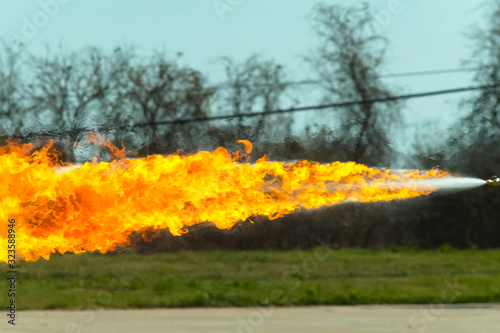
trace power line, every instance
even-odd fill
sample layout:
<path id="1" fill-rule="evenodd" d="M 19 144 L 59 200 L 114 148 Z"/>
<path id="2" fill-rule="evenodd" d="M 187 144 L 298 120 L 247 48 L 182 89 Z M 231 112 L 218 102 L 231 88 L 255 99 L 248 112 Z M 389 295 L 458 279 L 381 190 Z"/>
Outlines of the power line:
<path id="1" fill-rule="evenodd" d="M 382 74 L 377 77 L 374 77 L 370 79 L 383 78 L 391 78 L 412 77 L 421 76 L 438 75 L 458 73 L 470 72 L 493 66 L 483 66 L 481 67 L 458 68 L 446 69 L 435 70 L 417 71 L 412 72 L 390 73 Z M 210 86 L 208 89 L 216 90 L 235 89 L 241 87 L 266 87 L 275 85 L 277 84 L 233 84 L 225 82 Z M 327 79 L 305 79 L 307 80 L 291 81 L 286 81 L 278 84 L 278 85 L 291 86 L 301 85 L 316 84 L 327 81 Z"/>
<path id="2" fill-rule="evenodd" d="M 200 122 L 231 119 L 255 117 L 276 114 L 290 113 L 335 108 L 347 107 L 356 105 L 380 103 L 393 101 L 427 97 L 439 95 L 451 94 L 479 90 L 485 90 L 500 87 L 500 83 L 493 84 L 477 86 L 473 86 L 451 89 L 433 91 L 418 93 L 377 98 L 366 100 L 351 101 L 308 106 L 294 108 L 241 113 L 240 114 L 226 115 L 198 118 L 189 118 L 155 122 L 153 123 L 139 123 L 134 125 L 134 127 L 141 127 L 175 124 L 183 124 L 193 122 Z"/>
<path id="3" fill-rule="evenodd" d="M 493 66 L 481 66 L 483 67 L 465 68 L 444 69 L 438 70 L 417 71 L 415 72 L 393 73 L 383 74 L 379 76 L 382 77 L 393 78 L 398 77 L 408 77 L 419 76 L 436 75 L 456 73 L 476 71 L 484 68 L 491 67 Z"/>
<path id="4" fill-rule="evenodd" d="M 441 90 L 377 98 L 366 100 L 361 100 L 315 105 L 285 109 L 271 110 L 267 110 L 256 112 L 249 112 L 237 114 L 216 116 L 200 118 L 188 118 L 154 122 L 141 123 L 137 123 L 133 125 L 117 126 L 103 126 L 95 128 L 75 128 L 71 130 L 62 131 L 58 130 L 49 131 L 42 133 L 31 133 L 21 136 L 14 136 L 24 138 L 32 136 L 42 137 L 40 136 L 51 137 L 70 135 L 75 135 L 82 132 L 91 131 L 104 132 L 114 130 L 131 130 L 135 128 L 146 127 L 181 124 L 222 120 L 247 118 L 280 114 L 319 110 L 333 108 L 339 108 L 357 105 L 392 102 L 393 101 L 427 97 L 465 92 L 479 90 L 485 90 L 500 87 L 500 83 L 485 85 L 473 86 L 451 89 Z"/>
<path id="5" fill-rule="evenodd" d="M 191 89 L 172 89 L 172 91 L 180 92 L 195 91 L 203 92 L 208 91 L 227 90 L 241 88 L 262 88 L 274 86 L 295 86 L 317 84 L 328 81 L 328 79 L 304 79 L 306 80 L 290 81 L 286 81 L 277 83 L 261 84 L 233 83 L 226 82 L 215 84 L 210 86 Z M 432 70 L 408 72 L 382 74 L 377 77 L 368 78 L 368 79 L 387 78 L 394 78 L 409 77 L 422 76 L 437 75 L 457 73 L 477 71 L 484 68 L 493 67 L 493 65 L 490 66 L 486 65 L 481 67 L 459 68 L 448 69 Z M 69 96 L 69 98 L 74 98 L 74 96 Z"/>

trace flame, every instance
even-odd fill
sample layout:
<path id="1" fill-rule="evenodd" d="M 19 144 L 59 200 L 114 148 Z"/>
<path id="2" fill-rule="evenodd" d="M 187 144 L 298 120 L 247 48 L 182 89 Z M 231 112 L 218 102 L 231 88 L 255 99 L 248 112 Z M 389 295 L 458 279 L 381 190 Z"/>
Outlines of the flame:
<path id="1" fill-rule="evenodd" d="M 352 200 L 362 202 L 411 198 L 431 193 L 434 189 L 429 186 L 422 187 L 415 180 L 450 176 L 445 172 L 433 170 L 427 172 L 379 170 L 352 162 L 324 164 L 306 161 L 291 163 L 269 161 L 265 155 L 254 164 L 238 162 L 244 154 L 232 153 L 221 147 L 212 152 L 203 151 L 192 155 L 175 154 L 167 156 L 154 155 L 135 159 L 124 158 L 126 151 L 113 146 L 107 141 L 113 156 L 122 158 L 111 162 L 86 163 L 80 167 L 60 162 L 58 153 L 50 144 L 33 153 L 34 145 L 11 142 L 0 148 L 0 172 L 2 179 L 0 190 L 0 244 L 7 244 L 8 219 L 16 219 L 16 254 L 28 261 L 35 261 L 42 257 L 48 259 L 51 253 L 80 252 L 100 250 L 103 254 L 119 245 L 127 245 L 132 232 L 143 232 L 149 229 L 169 228 L 171 234 L 178 235 L 188 232 L 185 227 L 209 220 L 219 228 L 229 229 L 237 222 L 258 215 L 266 215 L 272 220 L 302 208 L 311 209 Z M 0 248 L 0 261 L 7 261 L 7 246 Z M 245 154 L 250 154 L 252 147 L 251 143 L 243 140 Z"/>

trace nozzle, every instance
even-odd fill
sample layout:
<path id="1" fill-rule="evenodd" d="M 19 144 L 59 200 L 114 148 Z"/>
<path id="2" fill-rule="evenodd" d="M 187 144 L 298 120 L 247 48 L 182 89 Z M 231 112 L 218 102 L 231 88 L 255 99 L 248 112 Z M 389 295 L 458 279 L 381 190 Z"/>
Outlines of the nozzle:
<path id="1" fill-rule="evenodd" d="M 500 178 L 496 176 L 494 176 L 492 177 L 486 181 L 486 184 L 489 185 L 496 186 L 500 186 Z"/>

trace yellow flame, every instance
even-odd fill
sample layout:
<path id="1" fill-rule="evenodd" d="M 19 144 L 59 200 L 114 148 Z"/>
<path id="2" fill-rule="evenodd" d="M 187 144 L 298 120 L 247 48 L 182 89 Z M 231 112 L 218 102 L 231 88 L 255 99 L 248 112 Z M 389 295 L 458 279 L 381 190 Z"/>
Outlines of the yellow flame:
<path id="1" fill-rule="evenodd" d="M 87 163 L 80 167 L 64 168 L 72 165 L 59 162 L 57 152 L 49 145 L 32 154 L 33 145 L 12 143 L 0 148 L 0 173 L 2 177 L 0 188 L 0 245 L 7 244 L 8 219 L 16 219 L 16 253 L 27 261 L 36 261 L 41 256 L 48 259 L 52 253 L 95 251 L 105 252 L 129 243 L 128 237 L 133 231 L 142 232 L 149 229 L 169 228 L 172 234 L 179 235 L 186 232 L 185 227 L 209 220 L 219 228 L 230 228 L 237 222 L 260 214 L 275 219 L 301 208 L 310 209 L 350 200 L 365 202 L 410 198 L 429 194 L 434 190 L 430 187 L 423 189 L 408 184 L 408 180 L 450 176 L 447 172 L 432 170 L 428 172 L 413 171 L 397 172 L 389 170 L 383 171 L 352 162 L 323 164 L 306 161 L 292 163 L 270 162 L 265 155 L 254 164 L 236 162 L 242 156 L 237 153 L 232 154 L 222 147 L 212 152 L 204 151 L 186 156 L 175 154 L 164 157 L 156 155 L 135 159 L 124 158 L 125 151 L 106 143 L 114 155 L 123 158 L 107 163 Z M 0 248 L 0 261 L 7 261 L 7 246 Z M 245 153 L 250 154 L 253 145 L 247 141 L 238 141 L 244 145 Z"/>

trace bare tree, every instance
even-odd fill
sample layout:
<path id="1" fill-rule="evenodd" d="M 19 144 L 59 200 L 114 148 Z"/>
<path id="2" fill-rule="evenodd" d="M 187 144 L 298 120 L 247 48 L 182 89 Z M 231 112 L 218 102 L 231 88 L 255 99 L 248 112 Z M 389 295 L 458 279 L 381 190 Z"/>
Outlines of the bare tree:
<path id="1" fill-rule="evenodd" d="M 52 123 L 62 129 L 69 130 L 76 129 L 81 126 L 91 103 L 103 98 L 110 87 L 105 69 L 103 55 L 96 49 L 89 49 L 85 52 L 80 54 L 72 53 L 67 55 L 61 54 L 55 56 L 37 57 L 31 57 L 31 67 L 33 74 L 31 83 L 27 86 L 26 93 L 32 104 L 31 108 L 38 112 L 51 111 L 54 119 Z"/>
<path id="2" fill-rule="evenodd" d="M 452 127 L 449 139 L 447 143 L 448 167 L 479 176 L 486 177 L 497 172 L 500 165 L 500 63 L 500 0 L 493 0 L 488 14 L 488 24 L 483 27 L 475 26 L 471 31 L 469 37 L 473 44 L 471 56 L 465 63 L 478 68 L 474 78 L 478 85 L 490 85 L 490 88 L 480 90 L 471 97 L 462 101 L 461 107 L 467 111 Z"/>
<path id="3" fill-rule="evenodd" d="M 390 141 L 388 133 L 392 125 L 400 120 L 400 105 L 395 102 L 381 104 L 372 103 L 373 99 L 392 97 L 392 92 L 380 79 L 380 71 L 382 67 L 387 43 L 386 39 L 370 30 L 373 25 L 373 19 L 366 4 L 362 8 L 354 7 L 346 8 L 335 5 L 318 4 L 314 9 L 312 19 L 314 30 L 320 39 L 321 45 L 306 59 L 312 68 L 322 80 L 321 86 L 325 92 L 323 102 L 361 101 L 361 104 L 338 109 L 333 109 L 334 119 L 340 123 L 336 132 L 337 144 L 347 150 L 347 158 L 356 161 L 372 164 L 382 163 L 384 157 L 391 153 Z"/>
<path id="4" fill-rule="evenodd" d="M 0 118 L 4 124 L 12 128 L 9 132 L 7 128 L 0 128 L 9 134 L 19 134 L 19 130 L 23 125 L 26 115 L 26 111 L 23 105 L 22 87 L 23 83 L 21 77 L 21 58 L 23 54 L 22 47 L 16 44 L 10 44 L 5 41 L 0 41 Z"/>
<path id="5" fill-rule="evenodd" d="M 63 145 L 69 158 L 73 158 L 73 146 L 85 133 L 84 127 L 97 127 L 96 119 L 100 117 L 104 103 L 105 97 L 110 87 L 110 77 L 106 67 L 106 58 L 98 49 L 90 48 L 83 52 L 66 54 L 62 51 L 55 55 L 48 53 L 44 56 L 31 56 L 27 64 L 30 73 L 25 77 L 30 83 L 25 85 L 23 95 L 28 101 L 27 110 L 35 114 L 42 122 L 44 117 L 51 119 L 50 124 L 43 127 L 50 128 L 51 136 L 59 136 L 67 142 Z"/>
<path id="6" fill-rule="evenodd" d="M 188 67 L 182 67 L 174 60 L 167 59 L 164 54 L 157 54 L 151 58 L 138 64 L 134 64 L 128 68 L 126 84 L 127 96 L 132 112 L 140 115 L 140 121 L 150 125 L 150 135 L 151 143 L 155 142 L 158 134 L 166 135 L 167 140 L 173 141 L 176 135 L 186 135 L 191 132 L 183 130 L 182 125 L 165 127 L 159 127 L 153 124 L 163 121 L 171 121 L 189 118 L 204 118 L 208 112 L 209 102 L 212 92 L 204 87 L 205 80 L 202 74 L 198 71 Z"/>
<path id="7" fill-rule="evenodd" d="M 254 111 L 269 111 L 278 109 L 282 106 L 283 100 L 288 88 L 286 81 L 286 76 L 283 67 L 279 64 L 272 60 L 265 60 L 255 54 L 239 64 L 235 64 L 231 58 L 225 57 L 221 59 L 225 71 L 227 84 L 219 88 L 217 95 L 218 106 L 219 110 L 226 111 L 231 110 L 235 116 Z M 264 134 L 271 135 L 271 129 L 268 124 L 272 121 L 273 127 L 273 131 L 278 131 L 280 126 L 285 128 L 280 129 L 286 135 L 290 135 L 292 119 L 287 116 L 280 116 L 276 120 L 263 114 L 252 126 L 245 126 L 241 116 L 238 120 L 238 129 L 235 135 L 251 139 L 259 137 Z"/>

